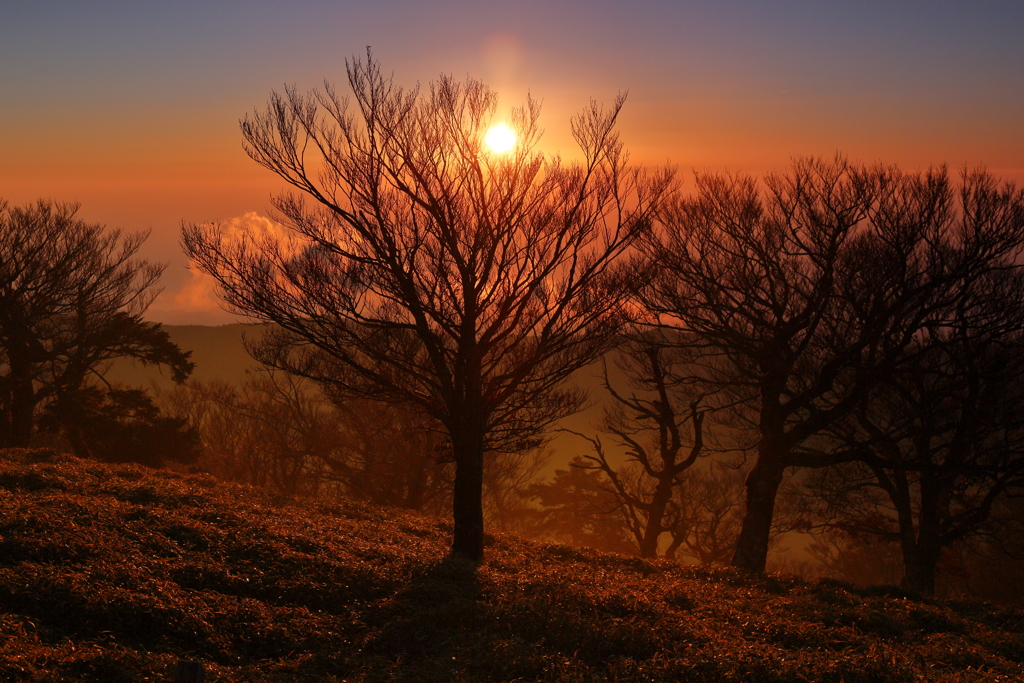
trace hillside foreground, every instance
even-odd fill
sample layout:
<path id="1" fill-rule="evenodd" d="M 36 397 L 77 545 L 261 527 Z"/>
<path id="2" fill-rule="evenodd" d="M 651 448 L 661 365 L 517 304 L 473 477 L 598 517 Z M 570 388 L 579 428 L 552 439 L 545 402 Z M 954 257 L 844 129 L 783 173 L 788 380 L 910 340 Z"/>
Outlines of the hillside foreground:
<path id="1" fill-rule="evenodd" d="M 210 683 L 225 681 L 827 681 L 831 683 L 1024 680 L 1024 614 L 977 602 L 920 600 L 894 589 L 859 589 L 835 581 L 806 582 L 782 575 L 748 576 L 727 568 L 704 569 L 494 535 L 480 568 L 447 557 L 449 524 L 403 512 L 358 504 L 276 500 L 260 490 L 131 465 L 106 465 L 45 451 L 0 451 L 0 681 L 171 682 L 179 658 L 201 660 Z"/>

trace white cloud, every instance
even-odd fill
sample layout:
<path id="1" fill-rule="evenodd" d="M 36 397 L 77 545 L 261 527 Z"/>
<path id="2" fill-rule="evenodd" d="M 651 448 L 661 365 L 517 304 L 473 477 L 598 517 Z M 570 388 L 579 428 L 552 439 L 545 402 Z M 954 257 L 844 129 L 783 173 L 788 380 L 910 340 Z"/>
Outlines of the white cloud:
<path id="1" fill-rule="evenodd" d="M 184 312 L 203 312 L 220 311 L 222 308 L 215 293 L 216 281 L 211 275 L 192 269 L 189 274 L 189 278 L 182 287 L 168 297 L 170 308 Z"/>
<path id="2" fill-rule="evenodd" d="M 261 237 L 270 236 L 286 240 L 288 233 L 285 227 L 268 217 L 262 216 L 255 212 L 248 212 L 242 215 L 232 218 L 217 224 L 223 237 L 229 242 L 246 235 L 254 237 Z"/>
<path id="3" fill-rule="evenodd" d="M 192 267 L 185 282 L 175 289 L 169 288 L 160 295 L 149 310 L 147 317 L 176 324 L 192 323 L 199 324 L 222 324 L 239 321 L 237 317 L 225 311 L 216 293 L 216 280 L 211 276 Z M 256 237 L 271 236 L 287 239 L 287 232 L 284 227 L 270 218 L 254 212 L 248 212 L 243 215 L 231 218 L 216 224 L 227 242 L 235 241 L 245 235 Z"/>

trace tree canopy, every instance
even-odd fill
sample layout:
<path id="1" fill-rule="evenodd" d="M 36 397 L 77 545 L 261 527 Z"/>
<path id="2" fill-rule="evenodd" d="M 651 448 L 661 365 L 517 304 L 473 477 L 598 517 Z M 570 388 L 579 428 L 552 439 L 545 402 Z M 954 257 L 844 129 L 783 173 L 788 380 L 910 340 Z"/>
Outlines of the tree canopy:
<path id="1" fill-rule="evenodd" d="M 614 128 L 623 97 L 606 110 L 594 103 L 571 122 L 583 161 L 571 163 L 539 153 L 539 105 L 532 100 L 511 112 L 507 122 L 518 138 L 514 148 L 503 155 L 486 149 L 483 138 L 496 116 L 497 95 L 478 81 L 442 77 L 423 90 L 397 87 L 371 57 L 347 63 L 351 99 L 339 96 L 331 85 L 304 95 L 291 88 L 272 95 L 268 108 L 243 119 L 242 130 L 249 156 L 299 190 L 273 200 L 287 235 L 249 234 L 227 240 L 217 226 L 185 225 L 182 242 L 196 266 L 216 278 L 223 301 L 234 311 L 278 327 L 252 350 L 259 360 L 330 385 L 333 393 L 414 404 L 439 423 L 449 438 L 455 464 L 453 550 L 479 559 L 484 551 L 481 497 L 484 452 L 535 447 L 548 424 L 580 407 L 583 396 L 561 385 L 569 376 L 605 351 L 625 316 L 626 289 L 618 260 L 652 221 L 655 209 L 673 187 L 671 173 L 632 169 Z"/>
<path id="2" fill-rule="evenodd" d="M 788 172 L 767 175 L 762 186 L 748 176 L 698 175 L 695 195 L 681 199 L 665 214 L 664 230 L 650 232 L 643 245 L 653 275 L 639 293 L 652 324 L 684 331 L 705 362 L 713 384 L 746 405 L 757 436 L 755 465 L 747 479 L 747 508 L 733 564 L 756 572 L 764 569 L 777 491 L 787 468 L 822 467 L 854 459 L 867 452 L 863 443 L 837 450 L 820 441 L 826 429 L 853 414 L 877 386 L 918 356 L 915 340 L 929 331 L 961 324 L 981 324 L 986 308 L 970 306 L 974 285 L 997 271 L 1018 269 L 1024 247 L 1024 192 L 983 172 L 966 172 L 957 186 L 943 167 L 910 174 L 894 168 L 856 166 L 839 157 L 834 160 L 801 159 Z"/>
<path id="3" fill-rule="evenodd" d="M 146 233 L 127 234 L 76 218 L 79 206 L 42 200 L 23 207 L 12 207 L 0 201 L 0 445 L 27 446 L 32 435 L 39 405 L 46 402 L 69 403 L 88 384 L 97 382 L 105 362 L 121 356 L 170 368 L 174 381 L 182 381 L 193 369 L 188 353 L 176 347 L 159 324 L 143 321 L 142 314 L 157 293 L 155 285 L 164 268 L 136 257 Z"/>

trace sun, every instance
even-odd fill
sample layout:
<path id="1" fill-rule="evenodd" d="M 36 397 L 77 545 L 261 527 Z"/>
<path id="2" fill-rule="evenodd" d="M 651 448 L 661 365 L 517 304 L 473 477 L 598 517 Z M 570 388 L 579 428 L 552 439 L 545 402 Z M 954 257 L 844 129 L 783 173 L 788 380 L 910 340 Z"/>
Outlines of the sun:
<path id="1" fill-rule="evenodd" d="M 506 123 L 498 123 L 490 128 L 484 137 L 484 141 L 488 148 L 492 151 L 499 154 L 510 151 L 515 145 L 516 141 L 516 134 Z"/>

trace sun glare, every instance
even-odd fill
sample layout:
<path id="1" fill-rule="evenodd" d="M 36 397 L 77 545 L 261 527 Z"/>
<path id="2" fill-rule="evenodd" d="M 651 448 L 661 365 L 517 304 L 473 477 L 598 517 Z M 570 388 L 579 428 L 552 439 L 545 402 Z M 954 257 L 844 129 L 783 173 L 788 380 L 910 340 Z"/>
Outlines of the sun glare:
<path id="1" fill-rule="evenodd" d="M 514 131 L 505 123 L 500 123 L 491 127 L 485 135 L 484 142 L 490 150 L 496 153 L 504 153 L 510 151 L 514 146 L 516 142 L 516 136 Z"/>

